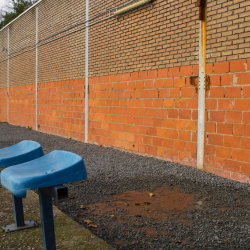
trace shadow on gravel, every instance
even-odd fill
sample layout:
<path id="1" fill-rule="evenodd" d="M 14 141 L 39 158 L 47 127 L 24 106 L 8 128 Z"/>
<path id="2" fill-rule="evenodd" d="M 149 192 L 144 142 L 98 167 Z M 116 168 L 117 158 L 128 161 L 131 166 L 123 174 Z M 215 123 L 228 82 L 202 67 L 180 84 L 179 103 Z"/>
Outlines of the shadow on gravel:
<path id="1" fill-rule="evenodd" d="M 67 139 L 5 124 L 0 124 L 0 147 L 6 147 L 25 139 L 40 142 L 46 154 L 56 149 L 70 151 L 81 155 L 84 159 L 88 173 L 88 180 L 66 185 L 69 187 L 70 198 L 54 204 L 66 214 L 117 249 L 249 249 L 250 243 L 250 212 L 249 208 L 250 202 L 250 185 L 229 180 L 185 166 L 156 159 L 127 153 L 111 148 L 106 148 Z"/>

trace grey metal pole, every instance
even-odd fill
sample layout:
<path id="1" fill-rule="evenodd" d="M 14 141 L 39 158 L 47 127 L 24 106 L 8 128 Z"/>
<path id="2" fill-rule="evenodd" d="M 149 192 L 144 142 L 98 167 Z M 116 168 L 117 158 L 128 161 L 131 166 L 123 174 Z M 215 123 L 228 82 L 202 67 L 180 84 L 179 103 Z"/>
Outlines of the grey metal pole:
<path id="1" fill-rule="evenodd" d="M 85 50 L 85 143 L 89 142 L 88 141 L 88 88 L 89 90 L 88 81 L 88 56 L 89 38 L 89 21 L 88 23 L 89 15 L 89 0 L 86 0 L 86 25 Z"/>
<path id="2" fill-rule="evenodd" d="M 36 9 L 36 81 L 35 79 L 36 83 L 36 90 L 35 88 L 36 94 L 36 106 L 35 117 L 36 121 L 35 122 L 36 126 L 36 130 L 38 130 L 37 115 L 37 107 L 38 91 L 38 6 Z"/>
<path id="3" fill-rule="evenodd" d="M 9 53 L 10 55 L 9 50 L 9 46 L 10 48 L 9 43 L 10 38 L 9 35 L 9 27 L 8 29 L 8 53 L 7 51 L 8 55 L 7 68 L 7 122 L 9 122 Z"/>
<path id="4" fill-rule="evenodd" d="M 206 73 L 206 42 L 207 10 L 207 5 L 205 2 L 205 6 L 203 9 L 203 16 L 202 20 L 200 20 L 199 43 L 199 78 L 198 99 L 198 123 L 197 144 L 197 168 L 201 170 L 203 170 L 204 160 L 204 134 L 205 112 L 205 105 Z"/>

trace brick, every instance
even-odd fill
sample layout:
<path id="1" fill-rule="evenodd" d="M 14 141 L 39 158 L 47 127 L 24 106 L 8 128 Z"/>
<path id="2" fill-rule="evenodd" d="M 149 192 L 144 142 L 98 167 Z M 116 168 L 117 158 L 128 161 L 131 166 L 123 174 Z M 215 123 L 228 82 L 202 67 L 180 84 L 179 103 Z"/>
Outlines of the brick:
<path id="1" fill-rule="evenodd" d="M 210 89 L 210 93 L 209 97 L 212 98 L 224 98 L 224 87 L 211 87 Z"/>
<path id="2" fill-rule="evenodd" d="M 173 148 L 173 140 L 171 139 L 163 139 L 163 147 L 166 148 Z"/>
<path id="3" fill-rule="evenodd" d="M 149 79 L 156 79 L 158 75 L 158 71 L 156 70 L 151 70 L 147 72 L 148 78 Z"/>
<path id="4" fill-rule="evenodd" d="M 240 137 L 232 136 L 224 136 L 224 143 L 223 145 L 227 147 L 239 148 L 240 142 Z"/>
<path id="5" fill-rule="evenodd" d="M 167 157 L 167 150 L 165 148 L 157 147 L 157 155 L 163 157 Z"/>
<path id="6" fill-rule="evenodd" d="M 186 130 L 193 131 L 197 131 L 197 121 L 186 121 Z"/>
<path id="7" fill-rule="evenodd" d="M 199 65 L 193 65 L 193 74 L 194 76 L 199 74 Z M 206 73 L 209 74 L 211 73 Z"/>
<path id="8" fill-rule="evenodd" d="M 164 107 L 167 108 L 174 108 L 174 99 L 165 99 L 164 102 Z"/>
<path id="9" fill-rule="evenodd" d="M 231 159 L 231 148 L 223 147 L 221 147 L 217 146 L 216 149 L 216 156 L 222 158 Z"/>
<path id="10" fill-rule="evenodd" d="M 217 100 L 215 99 L 206 99 L 205 102 L 205 109 L 217 109 Z"/>
<path id="11" fill-rule="evenodd" d="M 174 119 L 164 119 L 163 122 L 163 127 L 166 128 L 173 128 L 174 121 L 172 120 Z"/>
<path id="12" fill-rule="evenodd" d="M 209 134 L 208 137 L 208 143 L 214 145 L 218 145 L 222 146 L 223 142 L 223 137 L 221 135 L 213 134 Z"/>
<path id="13" fill-rule="evenodd" d="M 217 133 L 222 134 L 227 134 L 232 135 L 233 133 L 233 124 L 221 123 L 217 123 Z"/>
<path id="14" fill-rule="evenodd" d="M 224 170 L 235 172 L 239 172 L 238 173 L 240 172 L 240 167 L 241 163 L 236 161 L 229 160 L 225 160 L 224 166 Z"/>
<path id="15" fill-rule="evenodd" d="M 143 89 L 144 87 L 144 82 L 142 81 L 137 81 L 136 84 L 136 89 Z"/>
<path id="16" fill-rule="evenodd" d="M 178 152 L 177 150 L 173 150 L 169 149 L 168 152 L 168 157 L 173 160 L 178 160 L 179 157 Z"/>
<path id="17" fill-rule="evenodd" d="M 210 78 L 211 86 L 221 86 L 221 80 L 222 76 L 218 75 L 211 75 Z"/>
<path id="18" fill-rule="evenodd" d="M 221 75 L 221 85 L 224 86 L 228 86 L 233 85 L 233 83 L 234 79 L 233 74 L 228 74 L 226 75 Z"/>
<path id="19" fill-rule="evenodd" d="M 205 122 L 205 132 L 215 133 L 216 131 L 216 123 L 212 122 Z"/>
<path id="20" fill-rule="evenodd" d="M 182 119 L 191 119 L 191 110 L 187 110 L 183 109 L 185 110 L 179 110 L 179 118 Z"/>
<path id="21" fill-rule="evenodd" d="M 146 80 L 144 83 L 144 89 L 149 89 L 154 88 L 154 81 L 152 80 Z"/>
<path id="22" fill-rule="evenodd" d="M 130 73 L 127 73 L 122 75 L 122 80 L 125 81 L 130 81 L 130 76 L 131 78 Z"/>
<path id="23" fill-rule="evenodd" d="M 180 96 L 180 89 L 170 89 L 170 98 L 179 98 Z"/>
<path id="24" fill-rule="evenodd" d="M 212 62 L 211 64 L 206 64 L 206 73 L 209 74 L 213 74 L 213 70 L 214 66 Z"/>
<path id="25" fill-rule="evenodd" d="M 230 61 L 230 72 L 244 72 L 248 69 L 247 68 L 246 60 L 239 60 L 237 61 Z"/>
<path id="26" fill-rule="evenodd" d="M 185 128 L 185 120 L 174 120 L 174 128 L 177 129 L 184 130 Z"/>
<path id="27" fill-rule="evenodd" d="M 214 173 L 214 168 L 206 166 L 204 166 L 203 169 L 204 171 L 210 173 Z"/>
<path id="28" fill-rule="evenodd" d="M 250 138 L 248 138 L 242 137 L 241 140 L 241 149 L 245 149 L 250 150 Z"/>
<path id="29" fill-rule="evenodd" d="M 179 131 L 179 140 L 188 141 L 190 141 L 191 137 L 191 132 L 189 131 Z"/>
<path id="30" fill-rule="evenodd" d="M 168 132 L 168 138 L 173 139 L 178 139 L 178 131 L 176 130 L 169 129 Z"/>
<path id="31" fill-rule="evenodd" d="M 231 179 L 234 180 L 241 182 L 249 182 L 249 177 L 244 175 L 235 173 L 231 173 Z"/>
<path id="32" fill-rule="evenodd" d="M 193 94 L 193 89 L 191 88 L 182 88 L 181 91 L 181 97 L 184 98 L 192 98 Z"/>
<path id="33" fill-rule="evenodd" d="M 157 135 L 158 137 L 167 138 L 167 134 L 168 130 L 163 128 L 157 128 Z"/>
<path id="34" fill-rule="evenodd" d="M 190 109 L 198 109 L 198 100 L 196 99 L 187 99 L 187 108 Z"/>
<path id="35" fill-rule="evenodd" d="M 190 142 L 186 142 L 185 147 L 185 151 L 195 153 L 197 152 L 197 144 L 195 143 Z"/>
<path id="36" fill-rule="evenodd" d="M 237 123 L 241 123 L 241 120 L 242 112 L 228 111 L 227 111 L 225 115 L 225 121 L 228 122 Z"/>
<path id="37" fill-rule="evenodd" d="M 224 120 L 224 113 L 226 112 L 222 111 L 210 111 L 210 121 L 221 122 L 225 121 Z"/>
<path id="38" fill-rule="evenodd" d="M 164 79 L 157 79 L 156 81 L 155 79 L 154 88 L 163 88 L 164 83 L 163 80 Z"/>
<path id="39" fill-rule="evenodd" d="M 248 163 L 241 163 L 241 173 L 246 175 L 250 175 L 250 164 Z"/>
<path id="40" fill-rule="evenodd" d="M 244 86 L 243 89 L 243 98 L 250 98 L 250 86 Z"/>
<path id="41" fill-rule="evenodd" d="M 250 84 L 250 73 L 240 73 L 236 74 L 236 77 L 235 77 L 237 85 L 241 85 Z"/>
<path id="42" fill-rule="evenodd" d="M 241 87 L 225 87 L 225 97 L 228 98 L 241 98 Z M 244 90 L 243 92 L 243 96 L 245 99 L 244 94 Z M 250 95 L 250 90 L 249 93 Z"/>
<path id="43" fill-rule="evenodd" d="M 150 146 L 149 144 L 148 149 L 148 154 L 155 155 L 157 155 L 157 147 L 153 146 Z"/>
<path id="44" fill-rule="evenodd" d="M 230 179 L 230 172 L 224 170 L 216 169 L 214 170 L 214 174 L 224 178 Z"/>
<path id="45" fill-rule="evenodd" d="M 249 152 L 248 150 L 232 149 L 232 160 L 247 162 L 249 162 Z"/>
<path id="46" fill-rule="evenodd" d="M 152 142 L 153 145 L 156 146 L 162 147 L 163 139 L 161 138 L 153 137 Z"/>
<path id="47" fill-rule="evenodd" d="M 245 123 L 250 124 L 250 112 L 243 112 L 242 124 L 243 123 Z"/>
<path id="48" fill-rule="evenodd" d="M 173 147 L 173 149 L 180 150 L 184 150 L 185 144 L 185 142 L 184 141 L 174 140 Z"/>
<path id="49" fill-rule="evenodd" d="M 139 80 L 148 79 L 148 72 L 146 71 L 143 71 L 139 72 L 139 79 L 138 77 Z"/>
<path id="50" fill-rule="evenodd" d="M 164 82 L 164 88 L 172 88 L 173 86 L 173 82 L 174 82 L 173 78 L 169 79 L 165 79 Z"/>
<path id="51" fill-rule="evenodd" d="M 191 160 L 191 153 L 187 152 L 185 152 L 181 151 L 180 153 L 179 151 L 179 160 L 182 162 L 190 162 Z"/>
<path id="52" fill-rule="evenodd" d="M 204 154 L 207 155 L 214 155 L 215 153 L 215 146 L 213 145 L 204 145 Z"/>
<path id="53" fill-rule="evenodd" d="M 158 69 L 158 78 L 167 78 L 168 76 L 168 69 Z"/>
<path id="54" fill-rule="evenodd" d="M 174 109 L 169 109 L 168 112 L 168 118 L 178 118 L 178 110 Z"/>
<path id="55" fill-rule="evenodd" d="M 224 162 L 225 160 L 221 158 L 214 157 L 210 155 L 209 157 L 208 155 L 207 161 L 206 159 L 205 165 L 213 167 L 219 169 L 223 169 L 224 167 Z"/>
<path id="56" fill-rule="evenodd" d="M 221 110 L 233 110 L 234 108 L 234 100 L 232 99 L 218 99 L 218 109 Z"/>
<path id="57" fill-rule="evenodd" d="M 250 134 L 250 125 L 240 124 L 235 124 L 233 129 L 233 133 L 234 135 L 243 136 L 248 136 L 249 138 Z"/>
<path id="58" fill-rule="evenodd" d="M 219 63 L 214 63 L 214 74 L 227 73 L 229 73 L 229 62 L 223 62 Z"/>
<path id="59" fill-rule="evenodd" d="M 180 76 L 191 76 L 192 74 L 192 70 L 193 72 L 192 66 L 184 66 L 180 67 Z"/>
<path id="60" fill-rule="evenodd" d="M 186 106 L 187 100 L 185 99 L 176 99 L 175 102 L 175 108 L 186 108 Z"/>
<path id="61" fill-rule="evenodd" d="M 250 99 L 235 99 L 235 105 L 234 109 L 236 110 L 249 111 L 250 109 L 250 105 L 249 107 L 250 103 Z"/>
<path id="62" fill-rule="evenodd" d="M 179 67 L 175 67 L 177 68 L 169 68 L 169 77 L 178 77 L 180 75 L 180 71 Z"/>
<path id="63" fill-rule="evenodd" d="M 160 89 L 159 92 L 159 98 L 169 98 L 169 89 Z M 165 99 L 164 102 L 165 104 Z"/>
<path id="64" fill-rule="evenodd" d="M 174 78 L 174 87 L 181 88 L 181 87 L 185 87 L 185 78 Z"/>

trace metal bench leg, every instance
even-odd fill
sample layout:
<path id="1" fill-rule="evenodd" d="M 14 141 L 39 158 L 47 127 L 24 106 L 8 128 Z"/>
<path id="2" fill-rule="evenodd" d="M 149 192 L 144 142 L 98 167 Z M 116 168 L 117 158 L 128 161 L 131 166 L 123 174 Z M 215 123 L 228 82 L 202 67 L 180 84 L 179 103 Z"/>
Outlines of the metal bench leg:
<path id="1" fill-rule="evenodd" d="M 53 215 L 52 201 L 51 196 L 47 194 L 40 189 L 38 190 L 39 194 L 40 212 L 41 216 L 41 220 L 43 239 L 43 244 L 44 250 L 54 250 L 56 249 L 55 240 L 54 226 Z"/>
<path id="2" fill-rule="evenodd" d="M 20 198 L 12 194 L 13 204 L 14 211 L 14 215 L 16 227 L 23 227 L 25 226 L 24 217 L 23 206 L 22 202 L 22 198 Z"/>
<path id="3" fill-rule="evenodd" d="M 6 232 L 11 232 L 23 229 L 39 226 L 32 220 L 24 221 L 24 214 L 23 209 L 22 198 L 20 198 L 12 194 L 13 204 L 14 214 L 15 224 L 7 225 L 2 226 L 1 229 L 2 227 L 5 231 Z"/>

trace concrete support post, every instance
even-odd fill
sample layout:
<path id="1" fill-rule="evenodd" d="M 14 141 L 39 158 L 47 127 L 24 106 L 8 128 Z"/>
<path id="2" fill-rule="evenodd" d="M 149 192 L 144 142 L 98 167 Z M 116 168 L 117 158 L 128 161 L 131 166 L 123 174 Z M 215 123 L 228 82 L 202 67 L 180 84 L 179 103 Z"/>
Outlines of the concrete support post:
<path id="1" fill-rule="evenodd" d="M 35 122 L 36 130 L 38 130 L 37 115 L 37 107 L 38 91 L 38 6 L 36 9 L 36 77 L 35 75 L 36 87 L 35 91 L 36 93 L 36 106 L 35 117 L 36 121 Z"/>
<path id="2" fill-rule="evenodd" d="M 198 98 L 198 123 L 197 144 L 197 168 L 203 170 L 204 160 L 204 134 L 205 112 L 205 104 L 206 82 L 206 38 L 207 16 L 207 4 L 206 2 L 204 8 L 203 6 L 202 20 L 200 20 L 199 42 L 199 77 Z"/>
<path id="3" fill-rule="evenodd" d="M 88 141 L 88 88 L 89 90 L 88 81 L 88 56 L 89 38 L 89 21 L 88 23 L 89 15 L 89 0 L 86 0 L 86 25 L 85 50 L 85 143 L 89 142 Z"/>

